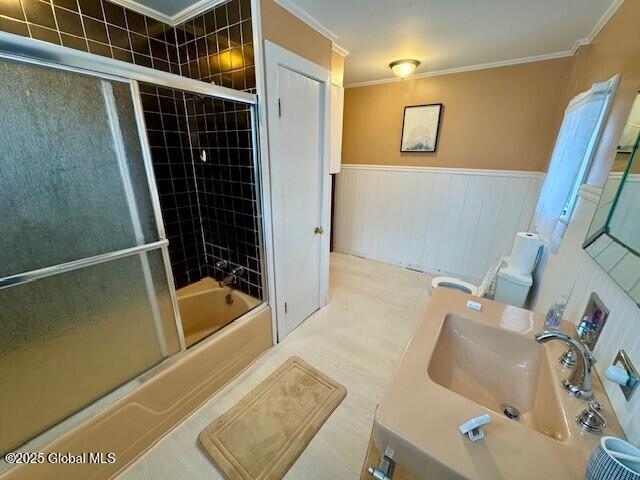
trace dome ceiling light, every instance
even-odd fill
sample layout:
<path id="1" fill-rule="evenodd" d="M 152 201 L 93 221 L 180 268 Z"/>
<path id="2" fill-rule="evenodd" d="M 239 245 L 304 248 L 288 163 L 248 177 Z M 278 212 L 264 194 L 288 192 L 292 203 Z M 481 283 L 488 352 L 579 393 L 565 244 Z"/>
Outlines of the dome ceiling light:
<path id="1" fill-rule="evenodd" d="M 396 60 L 389 64 L 389 68 L 390 67 L 393 73 L 401 79 L 405 79 L 406 78 L 413 73 L 416 68 L 420 65 L 420 61 L 413 59 L 403 59 L 401 60 Z"/>

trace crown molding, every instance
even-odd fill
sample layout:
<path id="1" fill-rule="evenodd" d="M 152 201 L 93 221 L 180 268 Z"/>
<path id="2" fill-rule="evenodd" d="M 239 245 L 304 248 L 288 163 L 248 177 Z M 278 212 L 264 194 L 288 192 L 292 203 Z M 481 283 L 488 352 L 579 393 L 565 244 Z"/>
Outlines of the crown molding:
<path id="1" fill-rule="evenodd" d="M 111 2 L 133 11 L 141 14 L 155 19 L 159 21 L 173 25 L 171 22 L 172 17 L 147 6 L 139 3 L 134 0 L 108 0 Z"/>
<path id="2" fill-rule="evenodd" d="M 574 44 L 572 49 L 572 53 L 575 54 L 580 47 L 590 44 L 600 32 L 603 28 L 624 2 L 624 0 L 614 0 L 611 5 L 607 9 L 602 16 L 594 26 L 592 30 L 587 37 L 582 38 L 577 40 Z"/>
<path id="3" fill-rule="evenodd" d="M 377 85 L 389 83 L 395 83 L 403 81 L 410 81 L 418 79 L 446 75 L 481 70 L 503 67 L 521 64 L 530 63 L 561 58 L 568 57 L 573 55 L 572 51 L 562 51 L 553 53 L 493 62 L 455 68 L 438 70 L 411 75 L 408 79 L 402 80 L 397 77 L 390 77 L 382 79 L 369 81 L 346 84 L 344 88 L 352 88 Z"/>
<path id="4" fill-rule="evenodd" d="M 303 9 L 295 4 L 290 0 L 272 0 L 277 4 L 321 34 L 329 39 L 333 42 L 337 41 L 338 36 L 319 21 Z"/>
<path id="5" fill-rule="evenodd" d="M 600 32 L 624 2 L 624 0 L 614 0 L 594 26 L 589 35 L 576 41 L 570 50 L 534 56 L 518 58 L 509 60 L 479 64 L 475 65 L 415 74 L 405 81 L 410 80 L 450 74 L 459 73 L 507 66 L 573 56 L 580 47 L 590 44 Z M 402 81 L 396 77 L 389 77 L 383 79 L 346 84 L 344 88 L 352 88 L 397 82 Z"/>
<path id="6" fill-rule="evenodd" d="M 155 19 L 164 23 L 174 26 L 178 25 L 229 0 L 200 0 L 173 15 L 167 15 L 159 11 L 139 3 L 134 0 L 108 0 L 111 2 L 136 12 Z"/>
<path id="7" fill-rule="evenodd" d="M 332 45 L 332 51 L 344 57 L 345 57 L 349 55 L 349 51 L 337 44 L 338 43 L 333 42 Z"/>
<path id="8" fill-rule="evenodd" d="M 199 1 L 185 8 L 171 17 L 171 25 L 175 26 L 209 10 L 228 1 L 229 0 L 199 0 Z"/>

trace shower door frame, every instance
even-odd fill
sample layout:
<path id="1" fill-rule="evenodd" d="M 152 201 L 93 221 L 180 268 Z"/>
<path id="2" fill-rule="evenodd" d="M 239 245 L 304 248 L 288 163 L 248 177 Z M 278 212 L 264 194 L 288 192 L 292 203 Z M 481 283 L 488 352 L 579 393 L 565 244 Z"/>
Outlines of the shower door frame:
<path id="1" fill-rule="evenodd" d="M 269 296 L 264 246 L 265 222 L 262 207 L 263 194 L 260 156 L 257 107 L 258 101 L 257 95 L 195 80 L 177 75 L 92 54 L 0 31 L 0 60 L 29 64 L 91 76 L 106 80 L 129 83 L 146 176 L 159 240 L 133 247 L 0 278 L 0 290 L 54 275 L 150 251 L 161 250 L 181 350 L 174 354 L 170 354 L 147 371 L 118 386 L 86 407 L 61 420 L 50 428 L 30 439 L 21 447 L 21 451 L 36 451 L 126 395 L 146 380 L 169 367 L 179 357 L 187 352 L 183 331 L 164 224 L 146 129 L 139 82 L 246 104 L 250 107 L 252 126 L 252 148 L 256 185 L 257 214 L 260 219 L 259 238 L 260 263 L 262 271 L 263 304 L 268 302 Z M 12 466 L 0 464 L 0 475 Z"/>

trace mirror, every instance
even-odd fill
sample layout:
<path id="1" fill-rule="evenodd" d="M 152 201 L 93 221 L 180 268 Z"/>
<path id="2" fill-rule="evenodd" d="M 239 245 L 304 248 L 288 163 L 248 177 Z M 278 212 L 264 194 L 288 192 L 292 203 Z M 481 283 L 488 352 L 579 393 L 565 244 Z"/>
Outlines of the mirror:
<path id="1" fill-rule="evenodd" d="M 583 247 L 636 302 L 640 307 L 640 156 L 639 151 L 640 127 L 640 92 L 636 98 L 618 145 L 614 162 L 601 196 Z"/>

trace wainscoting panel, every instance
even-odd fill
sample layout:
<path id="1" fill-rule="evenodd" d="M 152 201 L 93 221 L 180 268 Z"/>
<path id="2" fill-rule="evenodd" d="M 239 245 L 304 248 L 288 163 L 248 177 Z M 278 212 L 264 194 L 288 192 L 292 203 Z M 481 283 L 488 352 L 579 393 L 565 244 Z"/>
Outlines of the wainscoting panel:
<path id="1" fill-rule="evenodd" d="M 479 281 L 498 256 L 510 253 L 515 233 L 528 229 L 543 176 L 537 172 L 432 168 L 343 165 L 336 182 L 334 232 L 334 250 L 434 273 L 452 274 Z"/>
<path id="2" fill-rule="evenodd" d="M 583 185 L 573 218 L 567 229 L 558 254 L 550 254 L 540 285 L 538 296 L 534 310 L 545 314 L 555 293 L 572 291 L 565 313 L 565 319 L 578 323 L 586 307 L 590 294 L 595 291 L 610 311 L 609 318 L 595 349 L 596 367 L 612 405 L 629 440 L 636 444 L 640 443 L 640 394 L 636 393 L 629 402 L 625 399 L 619 386 L 605 379 L 604 372 L 612 363 L 619 349 L 625 349 L 636 366 L 640 366 L 640 308 L 581 247 L 597 206 L 600 190 Z"/>

